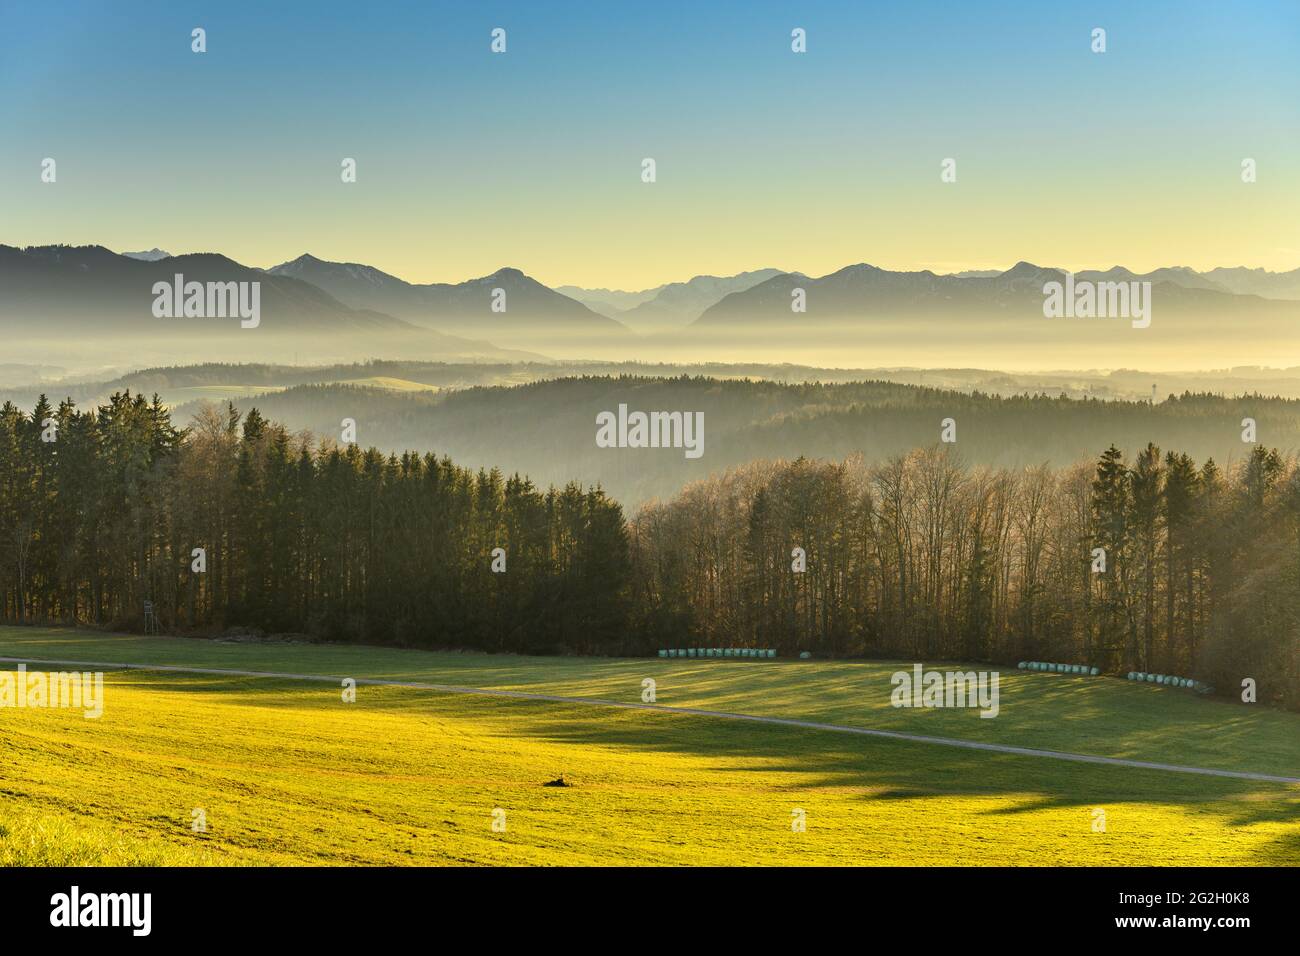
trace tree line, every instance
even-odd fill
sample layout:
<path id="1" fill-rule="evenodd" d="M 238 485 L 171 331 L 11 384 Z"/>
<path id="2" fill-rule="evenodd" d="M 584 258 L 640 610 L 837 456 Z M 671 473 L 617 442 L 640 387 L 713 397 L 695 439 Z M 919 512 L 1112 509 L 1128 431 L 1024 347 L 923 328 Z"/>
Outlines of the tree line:
<path id="1" fill-rule="evenodd" d="M 43 398 L 29 417 L 9 403 L 0 408 L 0 618 L 8 622 L 82 623 L 138 631 L 148 601 L 164 630 L 208 633 L 233 627 L 309 634 L 328 640 L 527 651 L 600 652 L 622 641 L 629 566 L 628 533 L 621 507 L 602 492 L 572 485 L 541 491 L 523 477 L 504 478 L 498 470 L 472 472 L 431 454 L 390 455 L 295 435 L 257 413 L 206 406 L 187 429 L 175 429 L 162 402 L 120 392 L 94 411 L 79 412 L 67 401 L 54 410 Z M 492 571 L 491 553 L 504 549 L 504 573 Z"/>
<path id="2" fill-rule="evenodd" d="M 1058 469 L 970 467 L 948 446 L 925 447 L 881 461 L 757 461 L 693 483 L 670 500 L 650 502 L 631 519 L 600 488 L 537 488 L 526 477 L 464 468 L 432 454 L 387 454 L 291 432 L 252 410 L 205 405 L 184 430 L 174 426 L 163 403 L 121 391 L 92 411 L 41 400 L 29 415 L 8 403 L 0 408 L 0 620 L 140 629 L 146 601 L 168 632 L 211 634 L 239 627 L 332 640 L 501 651 L 633 654 L 680 646 L 762 646 L 793 654 L 994 661 L 1052 660 L 1194 677 L 1229 691 L 1253 676 L 1263 699 L 1295 708 L 1300 700 L 1300 469 L 1295 461 L 1258 445 L 1230 468 L 1149 445 L 1130 461 L 1113 445 L 1095 461 Z"/>
<path id="3" fill-rule="evenodd" d="M 861 655 L 919 660 L 1048 661 L 1091 664 L 1111 673 L 1143 671 L 1196 678 L 1239 695 L 1242 677 L 1254 678 L 1261 699 L 1300 707 L 1300 471 L 1295 461 L 1259 446 L 1229 470 L 1148 444 L 1131 463 L 1112 445 L 1094 462 L 1063 468 L 969 468 L 948 447 L 935 445 L 869 465 L 857 457 L 839 463 L 806 460 L 752 463 L 690 486 L 675 499 L 645 506 L 632 523 L 634 604 L 645 628 L 670 645 L 678 632 L 700 645 L 751 644 L 832 656 Z M 806 571 L 794 571 L 799 548 Z"/>
<path id="4" fill-rule="evenodd" d="M 436 447 L 462 465 L 519 471 L 542 485 L 571 481 L 597 482 L 631 511 L 652 498 L 673 496 L 689 482 L 759 459 L 810 457 L 838 460 L 860 453 L 878 461 L 939 440 L 942 419 L 955 418 L 959 446 L 969 464 L 1018 469 L 1045 460 L 1064 464 L 1097 454 L 1112 442 L 1132 457 L 1150 441 L 1225 465 L 1243 457 L 1249 448 L 1240 441 L 1244 418 L 1255 420 L 1260 441 L 1276 448 L 1300 448 L 1300 400 L 1186 393 L 1156 403 L 1027 395 L 1001 396 L 875 381 L 828 384 L 719 379 L 703 375 L 667 377 L 591 375 L 555 378 L 508 387 L 478 387 L 412 392 L 339 383 L 299 385 L 268 395 L 235 399 L 236 406 L 320 434 L 336 434 L 339 421 L 348 416 L 363 424 L 358 441 L 388 451 Z M 624 402 L 631 408 L 703 412 L 708 453 L 703 457 L 612 455 L 594 443 L 596 416 Z M 188 421 L 191 408 L 184 407 L 177 421 Z"/>

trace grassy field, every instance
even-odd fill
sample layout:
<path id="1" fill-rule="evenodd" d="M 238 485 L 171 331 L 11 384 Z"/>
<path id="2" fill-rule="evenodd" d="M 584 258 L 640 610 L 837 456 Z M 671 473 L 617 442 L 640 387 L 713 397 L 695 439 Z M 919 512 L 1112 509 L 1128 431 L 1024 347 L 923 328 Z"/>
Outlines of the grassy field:
<path id="1" fill-rule="evenodd" d="M 146 671 L 107 672 L 104 714 L 93 721 L 70 709 L 0 709 L 0 863 L 542 864 L 1300 864 L 1300 786 L 1070 762 L 723 719 L 361 685 L 350 704 L 328 683 Z M 229 668 L 409 680 L 639 702 L 643 677 L 656 679 L 658 703 L 777 716 L 1176 764 L 1300 776 L 1300 715 L 1202 699 L 1186 692 L 1107 679 L 1003 672 L 1000 716 L 982 721 L 974 710 L 902 710 L 889 707 L 889 675 L 901 665 L 885 663 L 605 660 L 452 654 L 368 648 L 144 638 L 52 629 L 0 628 L 0 656 Z M 206 813 L 207 833 L 190 830 L 195 807 Z M 790 829 L 795 809 L 805 813 L 806 833 Z M 1095 810 L 1105 810 L 1106 832 L 1093 832 Z M 492 831 L 496 808 L 504 810 L 505 832 Z M 572 787 L 543 787 L 561 774 Z"/>
<path id="2" fill-rule="evenodd" d="M 398 378 L 382 376 L 364 378 L 345 380 L 340 380 L 337 384 L 384 388 L 389 390 L 409 392 L 435 392 L 444 390 L 439 386 Z"/>

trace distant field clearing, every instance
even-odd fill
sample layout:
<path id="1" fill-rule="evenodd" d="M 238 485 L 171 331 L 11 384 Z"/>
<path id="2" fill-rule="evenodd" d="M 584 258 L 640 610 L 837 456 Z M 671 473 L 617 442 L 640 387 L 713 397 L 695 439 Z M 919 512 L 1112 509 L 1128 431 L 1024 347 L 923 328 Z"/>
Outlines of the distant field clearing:
<path id="1" fill-rule="evenodd" d="M 440 386 L 422 383 L 398 378 L 378 376 L 374 377 L 344 380 L 332 384 L 354 385 L 383 388 L 398 391 L 427 391 L 434 392 L 442 390 Z"/>

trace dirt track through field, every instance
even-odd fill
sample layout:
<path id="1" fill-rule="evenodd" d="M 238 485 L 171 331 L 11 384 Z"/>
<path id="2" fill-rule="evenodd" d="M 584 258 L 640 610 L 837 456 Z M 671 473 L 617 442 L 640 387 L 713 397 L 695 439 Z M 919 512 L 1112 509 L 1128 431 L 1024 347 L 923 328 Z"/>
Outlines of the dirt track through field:
<path id="1" fill-rule="evenodd" d="M 936 745 L 1076 762 L 1287 784 L 1300 784 L 1300 778 L 1250 772 L 1192 767 L 1128 759 L 1020 747 L 892 731 L 845 726 L 795 719 L 636 702 L 629 702 L 431 683 L 352 677 L 357 685 L 386 686 L 458 694 L 603 707 L 752 722 L 899 740 Z M 0 657 L 0 662 L 66 666 L 104 670 L 136 670 L 208 675 L 311 681 L 339 685 L 345 678 L 337 676 L 167 665 Z"/>

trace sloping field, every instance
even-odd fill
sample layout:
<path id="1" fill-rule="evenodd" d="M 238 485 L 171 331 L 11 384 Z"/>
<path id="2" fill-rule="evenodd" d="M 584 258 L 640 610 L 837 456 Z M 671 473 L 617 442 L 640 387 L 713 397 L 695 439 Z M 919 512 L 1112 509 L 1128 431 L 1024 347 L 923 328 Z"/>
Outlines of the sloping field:
<path id="1" fill-rule="evenodd" d="M 106 673 L 104 713 L 96 720 L 69 709 L 0 708 L 0 862 L 315 863 L 1087 864 L 1300 863 L 1300 786 L 1065 761 L 727 719 L 361 684 L 351 704 L 333 683 L 144 670 Z M 980 720 L 977 711 L 891 708 L 889 674 L 905 665 L 873 663 L 617 660 L 501 657 L 315 645 L 226 643 L 41 629 L 0 628 L 0 656 L 243 669 L 441 683 L 640 703 L 644 677 L 655 679 L 658 703 L 1201 767 L 1300 777 L 1300 717 L 1207 700 L 1169 689 L 1110 680 L 1003 672 L 999 717 Z M 207 833 L 190 830 L 195 808 L 205 811 Z M 806 832 L 791 831 L 796 809 L 804 811 Z M 493 831 L 495 809 L 504 811 L 505 832 Z M 571 787 L 542 786 L 561 775 Z"/>
<path id="2" fill-rule="evenodd" d="M 444 390 L 439 386 L 404 379 L 382 376 L 372 377 L 339 381 L 337 384 L 384 388 L 396 391 L 414 391 L 435 392 Z"/>

